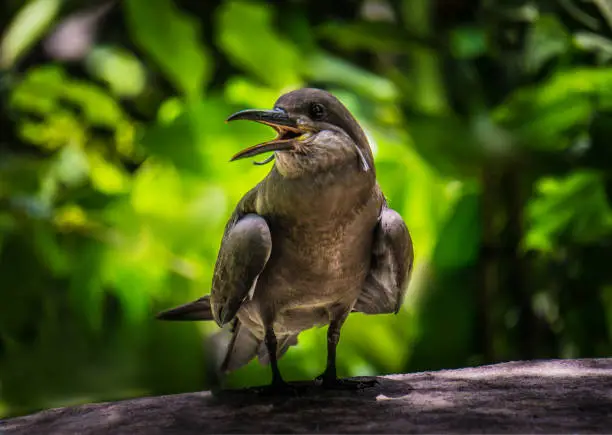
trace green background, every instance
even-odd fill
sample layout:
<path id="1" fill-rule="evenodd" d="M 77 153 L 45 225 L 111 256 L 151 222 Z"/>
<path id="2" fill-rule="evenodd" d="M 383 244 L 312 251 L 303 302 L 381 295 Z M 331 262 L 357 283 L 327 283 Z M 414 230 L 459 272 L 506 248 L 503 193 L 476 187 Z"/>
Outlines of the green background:
<path id="1" fill-rule="evenodd" d="M 403 214 L 415 243 L 416 267 L 403 308 L 398 315 L 350 315 L 339 344 L 339 375 L 350 376 L 448 368 L 518 359 L 609 356 L 612 350 L 612 68 L 612 11 L 605 2 L 493 0 L 317 1 L 282 2 L 166 0 L 124 0 L 117 2 L 42 0 L 4 0 L 0 8 L 0 418 L 70 404 L 206 389 L 220 382 L 227 387 L 268 383 L 270 373 L 256 361 L 223 379 L 215 378 L 213 324 L 156 322 L 155 312 L 207 294 L 223 228 L 238 199 L 270 170 L 247 161 L 227 162 L 236 151 L 271 137 L 269 127 L 247 123 L 224 124 L 227 115 L 244 108 L 271 108 L 279 94 L 307 85 L 329 89 L 345 103 L 365 128 L 375 154 L 378 178 L 392 208 Z M 325 327 L 305 332 L 280 362 L 287 379 L 313 379 L 325 366 Z"/>

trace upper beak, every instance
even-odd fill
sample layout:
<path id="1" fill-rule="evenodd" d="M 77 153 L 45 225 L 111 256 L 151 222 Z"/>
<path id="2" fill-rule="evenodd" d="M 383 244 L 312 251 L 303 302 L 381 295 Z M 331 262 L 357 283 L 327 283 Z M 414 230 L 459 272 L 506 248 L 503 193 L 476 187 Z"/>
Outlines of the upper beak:
<path id="1" fill-rule="evenodd" d="M 299 134 L 301 132 L 296 123 L 289 116 L 285 110 L 277 108 L 270 110 L 249 109 L 240 111 L 227 118 L 226 122 L 237 120 L 249 120 L 265 124 L 274 128 L 278 134 L 275 139 L 244 149 L 233 156 L 230 161 L 258 155 L 266 152 L 288 150 L 293 149 L 293 137 L 283 138 L 284 133 L 291 132 Z"/>

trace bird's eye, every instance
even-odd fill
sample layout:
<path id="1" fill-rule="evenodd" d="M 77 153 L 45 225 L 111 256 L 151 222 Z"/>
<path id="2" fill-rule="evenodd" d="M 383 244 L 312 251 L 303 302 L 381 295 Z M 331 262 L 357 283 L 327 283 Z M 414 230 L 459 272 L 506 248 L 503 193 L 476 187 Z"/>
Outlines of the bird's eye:
<path id="1" fill-rule="evenodd" d="M 316 120 L 320 120 L 324 118 L 326 114 L 326 110 L 324 106 L 322 104 L 318 103 L 313 103 L 310 107 L 310 115 L 312 119 Z"/>

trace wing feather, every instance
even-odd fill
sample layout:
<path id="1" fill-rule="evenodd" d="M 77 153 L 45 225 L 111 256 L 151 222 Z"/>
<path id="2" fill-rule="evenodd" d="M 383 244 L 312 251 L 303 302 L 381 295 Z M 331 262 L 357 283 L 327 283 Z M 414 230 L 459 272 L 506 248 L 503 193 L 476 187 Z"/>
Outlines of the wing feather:
<path id="1" fill-rule="evenodd" d="M 381 213 L 374 235 L 370 270 L 367 276 L 361 293 L 352 311 L 362 312 L 368 314 L 397 313 L 401 306 L 411 275 L 414 257 L 412 240 L 407 227 L 399 214 L 390 208 L 384 207 Z"/>

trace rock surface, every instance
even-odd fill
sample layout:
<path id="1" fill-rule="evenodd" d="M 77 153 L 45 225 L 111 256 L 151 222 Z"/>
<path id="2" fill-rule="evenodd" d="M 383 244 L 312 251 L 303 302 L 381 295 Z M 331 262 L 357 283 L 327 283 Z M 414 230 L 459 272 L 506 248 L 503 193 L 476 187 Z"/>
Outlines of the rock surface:
<path id="1" fill-rule="evenodd" d="M 379 377 L 378 386 L 358 392 L 338 391 L 329 392 L 312 386 L 298 396 L 263 396 L 252 391 L 213 393 L 204 392 L 145 398 L 49 410 L 27 416 L 0 421 L 0 435 L 30 434 L 191 434 L 214 433 L 521 433 L 612 433 L 612 359 L 588 359 L 515 362 L 472 368 Z"/>

